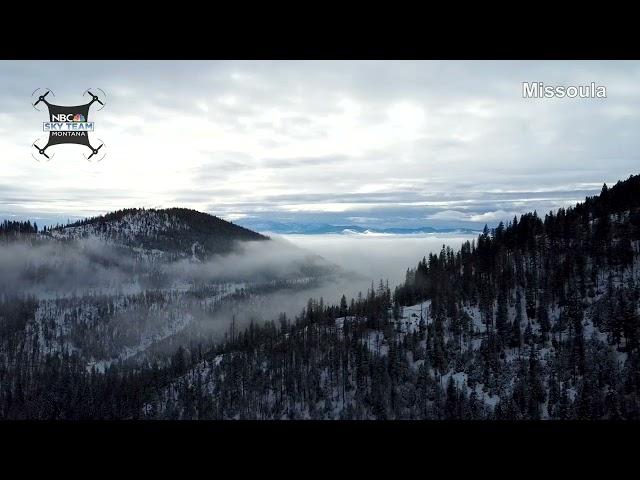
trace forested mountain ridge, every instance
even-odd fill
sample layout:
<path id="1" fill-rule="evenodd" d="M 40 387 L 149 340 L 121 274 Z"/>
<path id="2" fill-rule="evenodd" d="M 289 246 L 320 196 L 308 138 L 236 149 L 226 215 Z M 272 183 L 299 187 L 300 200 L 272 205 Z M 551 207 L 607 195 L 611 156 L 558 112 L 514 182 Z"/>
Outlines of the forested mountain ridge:
<path id="1" fill-rule="evenodd" d="M 147 250 L 155 250 L 186 255 L 191 255 L 204 258 L 214 254 L 226 253 L 232 250 L 235 242 L 242 241 L 257 241 L 268 240 L 268 237 L 208 214 L 185 208 L 153 209 L 135 209 L 117 211 L 50 229 L 47 234 L 60 239 L 73 239 L 95 237 L 114 243 Z"/>
<path id="2" fill-rule="evenodd" d="M 223 334 L 229 319 L 239 312 L 258 319 L 267 313 L 276 299 L 319 287 L 340 273 L 322 258 L 229 223 L 206 214 L 182 209 L 172 209 L 160 211 L 131 209 L 65 226 L 41 229 L 33 222 L 7 221 L 0 223 L 0 418 L 102 418 L 103 408 L 84 401 L 89 394 L 101 402 L 112 393 L 120 374 L 130 376 L 156 362 L 163 366 L 180 346 L 209 345 Z M 131 412 L 129 400 L 112 398 L 114 412 Z M 133 392 L 122 390 L 122 395 L 133 395 L 138 410 L 142 404 Z M 128 384 L 134 392 L 143 387 Z M 109 391 L 94 391 L 101 385 Z M 244 325 L 246 319 L 240 318 L 237 325 Z"/>
<path id="3" fill-rule="evenodd" d="M 382 282 L 364 297 L 332 307 L 313 301 L 294 322 L 252 327 L 214 357 L 202 361 L 145 406 L 145 413 L 154 418 L 258 418 L 455 419 L 640 419 L 640 331 L 639 302 L 640 177 L 633 176 L 574 207 L 551 212 L 542 219 L 534 212 L 482 233 L 477 241 L 465 243 L 457 253 L 446 247 L 438 254 L 431 254 L 408 272 L 406 282 L 392 293 Z"/>
<path id="4" fill-rule="evenodd" d="M 431 254 L 421 260 L 416 268 L 407 271 L 405 284 L 395 290 L 395 300 L 403 304 L 430 297 L 434 302 L 466 301 L 480 306 L 489 326 L 493 324 L 491 320 L 491 305 L 494 300 L 502 306 L 503 300 L 517 288 L 522 290 L 527 318 L 539 321 L 547 327 L 547 309 L 550 303 L 565 305 L 576 298 L 593 298 L 603 293 L 602 289 L 613 285 L 603 283 L 603 276 L 609 282 L 634 281 L 640 234 L 640 176 L 632 176 L 626 181 L 620 182 L 610 189 L 605 184 L 600 195 L 587 198 L 585 202 L 569 208 L 551 212 L 542 219 L 534 212 L 515 218 L 506 225 L 500 223 L 497 228 L 490 230 L 486 227 L 476 242 L 466 242 L 457 253 L 446 247 L 438 254 Z M 495 326 L 503 328 L 501 316 Z"/>

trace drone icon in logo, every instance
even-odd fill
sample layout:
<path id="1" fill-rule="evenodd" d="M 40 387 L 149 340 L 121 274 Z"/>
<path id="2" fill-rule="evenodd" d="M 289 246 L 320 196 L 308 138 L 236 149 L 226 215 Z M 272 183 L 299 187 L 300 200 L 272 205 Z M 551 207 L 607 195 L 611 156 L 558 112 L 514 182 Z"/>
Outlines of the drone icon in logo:
<path id="1" fill-rule="evenodd" d="M 56 97 L 52 90 L 38 88 L 32 94 L 32 105 L 35 110 L 43 111 L 36 107 L 40 104 L 46 105 L 49 115 L 49 122 L 43 122 L 43 131 L 49 132 L 45 145 L 40 147 L 44 140 L 40 138 L 33 142 L 32 145 L 41 157 L 36 157 L 32 152 L 32 157 L 38 161 L 44 156 L 49 162 L 54 155 L 49 156 L 45 150 L 55 145 L 66 144 L 74 144 L 83 145 L 91 149 L 91 154 L 84 158 L 91 162 L 92 157 L 97 156 L 93 161 L 101 162 L 106 155 L 106 148 L 101 151 L 105 144 L 102 140 L 98 139 L 102 144 L 94 148 L 89 139 L 89 132 L 93 132 L 95 124 L 88 120 L 90 107 L 95 103 L 102 105 L 98 111 L 106 106 L 106 94 L 100 87 L 92 90 L 102 93 L 102 100 L 89 89 L 84 92 L 83 96 L 89 94 L 90 100 L 86 104 L 71 106 L 55 105 L 45 98 L 51 93 L 52 97 Z"/>

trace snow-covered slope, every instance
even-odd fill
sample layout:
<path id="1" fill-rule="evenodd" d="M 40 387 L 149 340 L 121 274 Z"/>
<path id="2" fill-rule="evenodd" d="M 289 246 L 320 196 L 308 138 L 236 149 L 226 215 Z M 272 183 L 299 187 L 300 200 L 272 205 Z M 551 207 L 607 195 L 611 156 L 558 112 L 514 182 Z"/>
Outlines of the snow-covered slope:
<path id="1" fill-rule="evenodd" d="M 75 239 L 97 238 L 110 244 L 124 246 L 156 256 L 167 254 L 189 257 L 201 260 L 209 255 L 229 252 L 236 241 L 255 241 L 268 240 L 264 236 L 211 215 L 187 209 L 174 208 L 161 210 L 149 209 L 127 209 L 75 223 L 48 231 L 53 238 L 70 240 Z"/>

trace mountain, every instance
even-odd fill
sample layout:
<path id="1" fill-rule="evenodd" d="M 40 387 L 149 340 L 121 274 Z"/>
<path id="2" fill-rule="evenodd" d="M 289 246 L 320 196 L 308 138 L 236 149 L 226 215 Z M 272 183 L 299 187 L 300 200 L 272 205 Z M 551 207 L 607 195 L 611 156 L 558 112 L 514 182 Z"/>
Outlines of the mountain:
<path id="1" fill-rule="evenodd" d="M 447 247 L 420 260 L 416 268 L 408 269 L 405 283 L 393 291 L 381 283 L 361 298 L 331 306 L 312 301 L 293 322 L 254 327 L 187 368 L 144 407 L 150 418 L 279 418 L 344 419 L 500 419 L 523 420 L 554 419 L 640 419 L 640 176 L 633 176 L 571 208 L 548 213 L 542 219 L 534 211 L 490 230 L 486 227 L 475 242 L 466 242 L 458 252 Z M 236 381 L 240 371 L 243 383 Z"/>
<path id="2" fill-rule="evenodd" d="M 134 209 L 121 210 L 101 216 L 91 218 L 49 230 L 51 236 L 58 239 L 76 239 L 97 238 L 111 244 L 126 246 L 148 251 L 159 251 L 181 256 L 195 256 L 201 259 L 214 254 L 228 253 L 232 250 L 235 242 L 258 241 L 268 240 L 268 237 L 208 214 L 184 208 L 156 209 Z"/>
<path id="3" fill-rule="evenodd" d="M 375 227 L 367 227 L 352 225 L 336 225 L 324 223 L 308 223 L 282 222 L 266 220 L 252 219 L 243 219 L 238 222 L 247 227 L 257 231 L 268 232 L 279 234 L 304 234 L 308 235 L 327 234 L 395 234 L 399 235 L 406 234 L 435 234 L 439 233 L 454 234 L 460 234 L 479 233 L 475 230 L 466 228 L 436 228 L 428 226 L 412 228 L 392 227 L 383 228 Z"/>
<path id="4" fill-rule="evenodd" d="M 406 269 L 406 281 L 394 289 L 382 280 L 358 298 L 342 297 L 338 304 L 327 303 L 319 294 L 296 314 L 276 313 L 290 304 L 293 291 L 308 292 L 309 277 L 252 284 L 253 270 L 246 270 L 247 282 L 217 282 L 209 264 L 177 260 L 168 269 L 152 269 L 148 285 L 141 285 L 138 278 L 148 273 L 138 265 L 113 268 L 112 255 L 96 254 L 90 242 L 83 246 L 91 255 L 59 255 L 47 245 L 41 256 L 34 258 L 30 247 L 23 273 L 15 267 L 25 251 L 2 244 L 0 277 L 10 286 L 26 280 L 32 288 L 52 274 L 57 283 L 77 282 L 61 294 L 32 294 L 23 289 L 0 296 L 0 418 L 117 419 L 481 419 L 485 420 L 598 419 L 640 419 L 640 176 L 632 176 L 575 206 L 543 215 L 532 212 L 483 232 L 456 251 L 448 247 L 417 260 L 415 267 Z M 29 225 L 13 224 L 3 228 L 32 235 Z M 267 257 L 261 247 L 247 264 L 260 263 Z M 232 256 L 221 270 L 244 261 L 242 254 Z M 274 292 L 275 310 L 262 302 L 269 292 Z M 91 284 L 97 275 L 104 280 L 98 291 Z M 148 229 L 149 241 L 154 241 L 156 229 Z M 53 256 L 45 274 L 40 266 Z M 135 234 L 116 234 L 117 241 Z"/>
<path id="5" fill-rule="evenodd" d="M 204 344 L 223 338 L 228 320 L 238 314 L 238 325 L 269 318 L 281 311 L 280 304 L 273 314 L 275 304 L 283 299 L 294 304 L 297 295 L 301 306 L 311 289 L 319 288 L 339 274 L 336 267 L 318 256 L 206 214 L 186 209 L 149 210 L 128 209 L 66 225 L 39 231 L 36 225 L 26 221 L 0 222 L 0 418 L 50 418 L 51 411 L 38 407 L 40 394 L 19 382 L 22 375 L 44 375 L 32 385 L 40 389 L 55 376 L 51 368 L 72 368 L 74 377 L 64 379 L 77 387 L 85 372 L 100 375 L 112 368 L 126 370 L 157 361 L 163 364 L 181 345 Z M 24 388 L 27 396 L 17 403 L 12 400 Z M 52 403 L 51 408 L 63 408 Z"/>

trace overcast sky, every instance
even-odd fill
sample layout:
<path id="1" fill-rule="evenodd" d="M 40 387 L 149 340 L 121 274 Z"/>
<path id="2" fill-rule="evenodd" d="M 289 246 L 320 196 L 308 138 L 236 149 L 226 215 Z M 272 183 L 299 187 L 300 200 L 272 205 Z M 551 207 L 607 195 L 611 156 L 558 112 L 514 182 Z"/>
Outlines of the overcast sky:
<path id="1" fill-rule="evenodd" d="M 432 62 L 278 61 L 242 62 L 42 61 L 0 62 L 0 217 L 61 218 L 92 215 L 126 207 L 190 207 L 240 222 L 259 219 L 373 226 L 466 226 L 490 224 L 536 208 L 540 214 L 598 192 L 603 185 L 639 172 L 640 62 L 490 62 L 478 61 Z M 91 136 L 106 142 L 107 157 L 97 165 L 86 161 L 81 146 L 55 146 L 46 152 L 56 154 L 48 164 L 33 160 L 31 142 L 44 136 L 41 123 L 49 118 L 31 107 L 31 94 L 38 86 L 52 89 L 56 105 L 85 104 L 82 94 L 87 88 L 101 88 L 108 94 L 106 109 L 90 112 L 96 128 Z M 607 99 L 522 99 L 522 81 L 541 81 L 548 85 L 583 85 L 593 82 L 607 87 Z"/>

